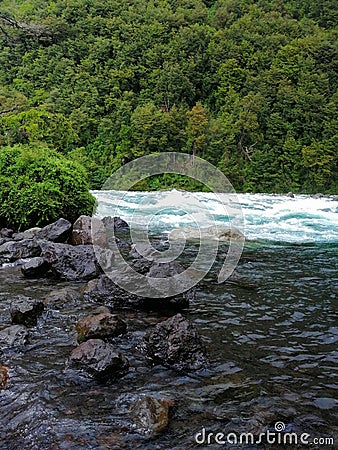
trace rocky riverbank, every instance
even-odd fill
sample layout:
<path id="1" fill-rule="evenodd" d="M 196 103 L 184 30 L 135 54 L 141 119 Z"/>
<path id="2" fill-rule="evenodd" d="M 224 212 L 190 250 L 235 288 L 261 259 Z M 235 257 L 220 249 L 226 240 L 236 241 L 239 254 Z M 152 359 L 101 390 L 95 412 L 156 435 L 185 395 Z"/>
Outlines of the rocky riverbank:
<path id="1" fill-rule="evenodd" d="M 62 218 L 42 229 L 36 228 L 18 233 L 8 229 L 0 229 L 0 262 L 3 267 L 17 267 L 22 272 L 16 276 L 30 280 L 43 279 L 54 283 L 55 288 L 42 300 L 34 298 L 34 290 L 27 295 L 20 294 L 9 298 L 8 322 L 0 328 L 0 357 L 11 351 L 24 352 L 32 330 L 42 321 L 48 321 L 48 315 L 56 309 L 72 305 L 92 304 L 92 311 L 74 321 L 72 331 L 76 333 L 77 344 L 73 345 L 65 362 L 65 370 L 78 375 L 80 380 L 84 375 L 100 382 L 111 383 L 133 371 L 127 357 L 115 347 L 115 338 L 128 339 L 128 322 L 117 314 L 122 311 L 155 310 L 163 314 L 162 320 L 146 331 L 135 351 L 142 354 L 150 364 L 158 364 L 181 373 L 203 369 L 209 365 L 202 340 L 193 324 L 178 312 L 184 310 L 195 297 L 195 289 L 170 297 L 153 299 L 126 292 L 103 272 L 97 260 L 91 233 L 92 221 L 90 217 L 82 216 L 73 224 Z M 145 259 L 130 247 L 128 224 L 119 218 L 106 218 L 102 221 L 103 229 L 101 240 L 112 261 L 115 257 L 109 248 L 108 235 L 114 234 L 114 241 L 122 250 L 134 269 L 145 275 L 167 278 L 183 271 L 183 267 L 176 262 L 159 264 Z M 145 434 L 161 431 L 167 424 L 169 408 L 173 403 L 169 398 L 138 397 L 130 406 L 132 415 Z M 1 366 L 0 389 L 11 387 L 10 374 L 14 367 Z M 58 288 L 58 283 L 71 282 L 71 287 Z"/>
<path id="2" fill-rule="evenodd" d="M 196 448 L 195 436 L 201 436 L 201 432 L 250 433 L 257 437 L 267 430 L 275 431 L 275 423 L 282 420 L 288 430 L 301 434 L 305 432 L 314 437 L 332 437 L 336 429 L 334 417 L 335 399 L 334 385 L 337 331 L 336 326 L 337 270 L 336 247 L 246 245 L 235 275 L 224 283 L 217 284 L 217 273 L 226 253 L 226 247 L 221 247 L 214 267 L 194 290 L 171 299 L 149 299 L 126 293 L 99 269 L 85 270 L 82 264 L 93 249 L 87 234 L 77 229 L 77 246 L 71 241 L 75 223 L 62 243 L 35 236 L 39 229 L 19 235 L 3 229 L 0 278 L 0 413 L 2 424 L 0 431 L 0 447 L 9 450 L 20 448 L 43 450 L 71 448 L 87 449 L 124 448 L 155 450 L 159 448 Z M 157 274 L 164 268 L 142 258 L 130 244 L 127 227 L 119 232 L 117 244 L 128 261 L 144 274 Z M 181 263 L 186 267 L 196 255 L 196 246 L 188 241 Z M 21 271 L 36 257 L 44 270 L 38 273 Z M 165 236 L 159 234 L 151 237 L 154 248 L 164 248 Z M 67 249 L 67 259 L 56 261 L 51 249 Z M 165 273 L 178 273 L 181 266 L 172 264 L 165 267 Z M 117 219 L 107 219 L 107 224 L 114 224 Z M 78 271 L 84 278 L 73 279 Z M 35 256 L 24 257 L 31 250 Z M 209 254 L 204 254 L 205 261 L 209 262 Z M 70 255 L 76 255 L 73 265 Z M 49 249 L 45 257 L 42 249 Z"/>

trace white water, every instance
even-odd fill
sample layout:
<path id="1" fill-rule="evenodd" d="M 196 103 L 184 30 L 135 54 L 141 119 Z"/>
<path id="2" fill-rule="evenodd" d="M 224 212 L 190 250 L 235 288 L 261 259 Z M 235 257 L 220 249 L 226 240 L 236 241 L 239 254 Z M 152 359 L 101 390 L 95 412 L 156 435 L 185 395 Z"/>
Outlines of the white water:
<path id="1" fill-rule="evenodd" d="M 247 239 L 256 241 L 260 240 L 287 243 L 338 243 L 338 200 L 330 198 L 316 198 L 304 195 L 297 195 L 293 198 L 283 195 L 257 194 L 237 194 L 229 201 L 229 194 L 201 193 L 192 193 L 173 190 L 171 191 L 145 192 L 98 191 L 91 192 L 98 200 L 97 217 L 119 216 L 128 222 L 142 226 L 146 225 L 150 231 L 169 231 L 175 228 L 191 226 L 205 227 L 216 224 L 229 225 L 229 216 L 233 219 L 236 214 L 239 219 L 231 223 L 241 229 Z"/>

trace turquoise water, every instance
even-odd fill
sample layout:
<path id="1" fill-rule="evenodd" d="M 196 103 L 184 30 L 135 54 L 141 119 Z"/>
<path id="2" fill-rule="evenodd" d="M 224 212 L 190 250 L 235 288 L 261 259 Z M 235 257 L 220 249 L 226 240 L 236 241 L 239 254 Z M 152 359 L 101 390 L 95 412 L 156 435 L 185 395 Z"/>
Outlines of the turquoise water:
<path id="1" fill-rule="evenodd" d="M 206 227 L 215 224 L 228 224 L 232 221 L 244 234 L 248 240 L 287 243 L 338 243 L 338 200 L 331 198 L 319 198 L 303 195 L 297 195 L 293 198 L 283 195 L 255 194 L 239 194 L 235 195 L 207 193 L 191 193 L 173 190 L 174 191 L 146 192 L 92 191 L 99 202 L 97 213 L 99 217 L 110 215 L 120 216 L 128 222 L 144 227 L 146 225 L 151 232 L 168 232 L 175 228 L 190 226 Z"/>

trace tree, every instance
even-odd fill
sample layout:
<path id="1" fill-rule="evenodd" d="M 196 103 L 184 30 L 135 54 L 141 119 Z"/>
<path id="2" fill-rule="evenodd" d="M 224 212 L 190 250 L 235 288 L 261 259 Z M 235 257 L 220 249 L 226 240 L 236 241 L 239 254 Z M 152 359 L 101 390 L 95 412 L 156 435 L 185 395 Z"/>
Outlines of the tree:
<path id="1" fill-rule="evenodd" d="M 194 157 L 197 154 L 202 155 L 204 149 L 206 144 L 206 129 L 208 122 L 206 111 L 201 102 L 197 102 L 191 110 L 187 112 L 188 122 L 187 126 L 186 131 L 188 138 L 188 146 L 191 150 Z"/>
<path id="2" fill-rule="evenodd" d="M 1 225 L 20 229 L 25 228 L 44 225 L 63 217 L 73 222 L 81 214 L 92 214 L 95 203 L 95 199 L 88 191 L 87 175 L 83 167 L 52 150 L 44 146 L 38 145 L 18 145 L 11 147 L 3 147 L 0 152 L 0 221 Z"/>

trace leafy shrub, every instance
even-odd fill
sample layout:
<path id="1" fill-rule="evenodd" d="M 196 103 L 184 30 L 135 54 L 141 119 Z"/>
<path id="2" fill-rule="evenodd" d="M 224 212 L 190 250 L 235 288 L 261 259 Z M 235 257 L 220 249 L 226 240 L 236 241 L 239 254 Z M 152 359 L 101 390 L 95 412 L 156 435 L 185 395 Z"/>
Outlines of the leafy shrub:
<path id="1" fill-rule="evenodd" d="M 34 226 L 42 226 L 59 218 L 63 217 L 73 222 L 81 214 L 92 214 L 96 199 L 89 193 L 86 170 L 79 164 L 66 158 L 55 151 L 40 145 L 31 146 L 25 145 L 16 145 L 12 147 L 3 147 L 0 152 L 0 225 L 22 229 Z"/>

